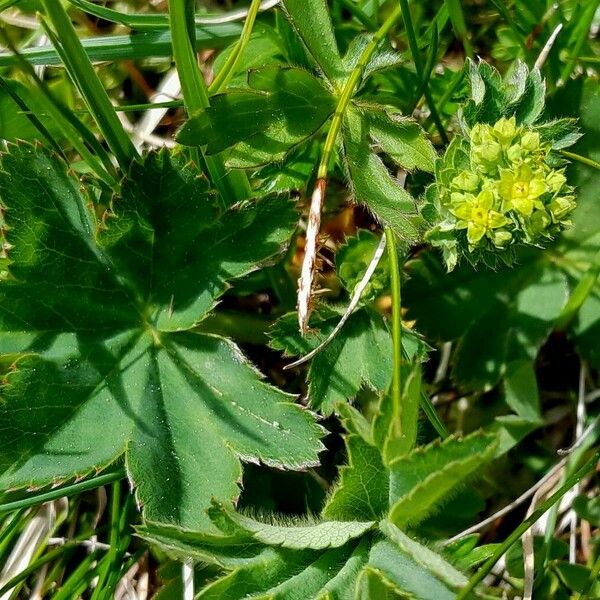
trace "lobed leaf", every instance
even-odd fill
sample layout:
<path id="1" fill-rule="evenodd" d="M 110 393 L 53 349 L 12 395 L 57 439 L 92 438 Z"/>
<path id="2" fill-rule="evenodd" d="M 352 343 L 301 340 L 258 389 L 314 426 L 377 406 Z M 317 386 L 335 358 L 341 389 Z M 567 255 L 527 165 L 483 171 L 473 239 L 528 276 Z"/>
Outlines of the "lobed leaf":
<path id="1" fill-rule="evenodd" d="M 32 146 L 17 146 L 1 156 L 0 195 L 6 222 L 6 237 L 11 245 L 7 274 L 0 282 L 0 347 L 4 376 L 1 388 L 0 433 L 0 485 L 7 488 L 44 485 L 99 470 L 124 455 L 128 474 L 147 518 L 196 527 L 211 526 L 205 511 L 213 496 L 230 501 L 238 496 L 242 460 L 260 462 L 281 468 L 303 468 L 317 463 L 321 432 L 310 414 L 293 404 L 293 398 L 268 385 L 229 340 L 188 331 L 208 312 L 231 278 L 241 276 L 281 250 L 293 228 L 293 212 L 286 200 L 235 207 L 219 214 L 206 184 L 180 157 L 164 152 L 151 155 L 131 171 L 135 180 L 125 180 L 121 197 L 114 199 L 114 213 L 102 223 L 97 222 L 86 198 L 57 158 Z"/>
<path id="2" fill-rule="evenodd" d="M 399 528 L 420 522 L 442 503 L 447 500 L 448 496 L 479 468 L 493 458 L 497 440 L 495 435 L 474 433 L 461 440 L 449 438 L 442 443 L 435 442 L 423 448 L 415 449 L 409 454 L 394 460 L 390 465 L 391 476 L 390 481 L 390 499 L 392 503 L 388 519 Z"/>
<path id="3" fill-rule="evenodd" d="M 326 414 L 331 414 L 338 403 L 353 400 L 363 385 L 373 390 L 384 391 L 391 381 L 391 338 L 386 325 L 382 317 L 370 310 L 364 308 L 356 311 L 349 319 L 337 336 L 312 359 L 308 373 L 308 399 L 311 406 Z M 271 347 L 280 350 L 284 350 L 287 355 L 301 355 L 307 353 L 319 345 L 335 327 L 341 317 L 338 312 L 323 306 L 311 320 L 309 333 L 303 337 L 298 332 L 296 315 L 291 313 L 278 320 L 271 331 Z"/>

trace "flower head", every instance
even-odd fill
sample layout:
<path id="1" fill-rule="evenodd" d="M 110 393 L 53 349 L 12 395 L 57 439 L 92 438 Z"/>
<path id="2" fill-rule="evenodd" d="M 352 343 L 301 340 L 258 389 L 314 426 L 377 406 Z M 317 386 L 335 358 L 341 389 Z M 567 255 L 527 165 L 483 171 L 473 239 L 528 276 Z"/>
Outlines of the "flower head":
<path id="1" fill-rule="evenodd" d="M 445 248 L 447 264 L 452 268 L 461 252 L 475 261 L 487 253 L 501 253 L 518 244 L 540 246 L 570 224 L 570 216 L 576 205 L 571 187 L 567 185 L 564 169 L 556 169 L 549 163 L 550 145 L 544 142 L 534 126 L 517 124 L 515 117 L 503 118 L 492 124 L 476 123 L 464 138 L 455 138 L 441 162 L 436 182 L 432 189 L 439 220 L 429 234 L 429 239 Z"/>

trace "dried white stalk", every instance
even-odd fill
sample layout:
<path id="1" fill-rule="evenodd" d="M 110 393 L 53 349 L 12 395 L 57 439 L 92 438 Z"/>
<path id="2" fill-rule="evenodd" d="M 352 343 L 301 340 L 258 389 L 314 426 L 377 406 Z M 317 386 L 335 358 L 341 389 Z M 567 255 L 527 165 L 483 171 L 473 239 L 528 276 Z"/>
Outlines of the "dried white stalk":
<path id="1" fill-rule="evenodd" d="M 308 224 L 306 232 L 305 254 L 302 265 L 300 277 L 298 281 L 298 320 L 300 331 L 303 335 L 307 332 L 311 308 L 311 297 L 315 271 L 317 248 L 317 240 L 320 228 L 321 216 L 321 210 L 326 188 L 327 182 L 325 178 L 319 178 L 316 183 L 312 195 L 308 218 Z"/>
<path id="2" fill-rule="evenodd" d="M 340 320 L 329 336 L 314 349 L 306 355 L 292 363 L 284 367 L 284 369 L 290 369 L 298 366 L 310 360 L 328 344 L 333 340 L 347 321 L 355 309 L 385 251 L 386 243 L 386 236 L 382 235 L 380 241 L 370 262 L 363 276 L 359 282 L 355 287 L 349 304 Z"/>
<path id="3" fill-rule="evenodd" d="M 534 65 L 534 69 L 541 69 L 547 58 L 549 53 L 552 48 L 557 37 L 562 29 L 563 25 L 562 23 L 559 23 L 551 34 L 539 55 Z"/>

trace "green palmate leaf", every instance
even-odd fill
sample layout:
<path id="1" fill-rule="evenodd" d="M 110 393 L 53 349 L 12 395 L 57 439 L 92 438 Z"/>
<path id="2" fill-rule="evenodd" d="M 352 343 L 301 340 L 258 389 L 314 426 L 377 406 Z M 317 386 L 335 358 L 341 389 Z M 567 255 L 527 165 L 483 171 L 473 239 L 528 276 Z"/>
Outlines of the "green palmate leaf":
<path id="1" fill-rule="evenodd" d="M 292 148 L 314 134 L 323 124 L 335 108 L 333 96 L 318 79 L 302 69 L 288 67 L 268 66 L 249 71 L 248 81 L 249 89 L 238 89 L 214 96 L 211 100 L 211 106 L 191 118 L 180 131 L 177 138 L 180 143 L 195 146 L 205 146 L 208 154 L 218 153 L 229 148 L 226 163 L 231 167 L 248 168 L 283 159 Z"/>
<path id="2" fill-rule="evenodd" d="M 401 528 L 409 524 L 415 524 L 424 519 L 443 502 L 479 468 L 493 458 L 497 440 L 496 436 L 474 433 L 461 440 L 449 438 L 442 443 L 435 442 L 424 448 L 417 449 L 407 455 L 394 460 L 390 465 L 391 476 L 390 485 L 390 498 L 393 504 L 390 510 L 389 519 L 395 525 Z"/>
<path id="3" fill-rule="evenodd" d="M 389 225 L 403 241 L 412 242 L 417 239 L 420 225 L 420 218 L 417 213 L 414 199 L 410 195 L 390 174 L 380 158 L 371 151 L 371 132 L 369 122 L 358 109 L 352 108 L 347 111 L 344 121 L 343 143 L 346 168 L 355 200 L 366 205 L 384 224 Z"/>
<path id="4" fill-rule="evenodd" d="M 344 65 L 337 46 L 326 0 L 284 0 L 283 5 L 297 34 L 301 38 L 313 59 L 320 69 L 330 81 L 335 81 L 344 75 Z"/>
<path id="5" fill-rule="evenodd" d="M 348 465 L 341 467 L 339 479 L 332 492 L 323 510 L 323 516 L 328 519 L 353 520 L 371 519 L 378 520 L 388 510 L 389 494 L 389 475 L 382 461 L 380 451 L 357 434 L 350 434 L 345 439 L 348 456 Z"/>
<path id="6" fill-rule="evenodd" d="M 219 213 L 204 179 L 179 156 L 165 152 L 149 155 L 142 164 L 135 165 L 103 222 L 97 222 L 88 199 L 58 159 L 37 148 L 20 145 L 1 157 L 0 192 L 10 250 L 7 269 L 0 283 L 0 350 L 4 375 L 0 416 L 2 487 L 40 486 L 98 470 L 124 454 L 127 469 L 148 518 L 202 527 L 210 524 L 204 512 L 213 496 L 227 500 L 237 497 L 242 460 L 258 461 L 283 468 L 315 465 L 320 433 L 309 414 L 291 403 L 293 399 L 265 383 L 235 345 L 222 337 L 187 332 L 206 314 L 226 288 L 228 279 L 241 276 L 281 250 L 293 227 L 294 214 L 286 200 L 275 198 Z M 22 399 L 26 398 L 29 409 L 23 412 Z"/>
<path id="7" fill-rule="evenodd" d="M 344 402 L 354 399 L 363 385 L 375 390 L 382 391 L 388 387 L 391 380 L 391 338 L 382 316 L 364 307 L 354 313 L 334 339 L 313 358 L 308 373 L 308 398 L 311 406 L 319 409 L 326 414 L 330 414 L 339 402 Z M 337 312 L 323 305 L 313 316 L 310 323 L 311 329 L 305 337 L 301 336 L 298 331 L 296 315 L 291 313 L 281 318 L 271 331 L 271 346 L 276 349 L 285 351 L 287 355 L 299 356 L 307 353 L 319 345 L 332 331 L 342 316 Z"/>
<path id="8" fill-rule="evenodd" d="M 34 110 L 35 114 L 42 116 L 44 112 L 44 107 L 37 96 L 30 91 L 26 86 L 15 80 L 6 83 L 12 92 L 12 95 L 5 89 L 0 89 L 0 138 L 9 141 L 42 139 L 39 131 L 32 123 L 25 113 L 22 107 L 15 102 L 13 95 L 18 96 L 24 104 Z M 49 132 L 55 136 L 60 136 L 60 131 L 57 125 L 48 118 L 40 119 Z"/>

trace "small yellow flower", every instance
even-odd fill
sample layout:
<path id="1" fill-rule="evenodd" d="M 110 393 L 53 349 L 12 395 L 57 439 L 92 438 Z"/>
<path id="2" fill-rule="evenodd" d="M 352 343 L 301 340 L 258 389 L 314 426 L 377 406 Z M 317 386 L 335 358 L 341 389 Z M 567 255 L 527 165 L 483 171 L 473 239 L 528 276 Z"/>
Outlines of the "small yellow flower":
<path id="1" fill-rule="evenodd" d="M 540 136 L 538 132 L 528 131 L 522 135 L 520 143 L 523 149 L 530 152 L 536 152 L 540 147 Z"/>
<path id="2" fill-rule="evenodd" d="M 564 170 L 557 171 L 552 169 L 546 178 L 546 182 L 551 192 L 558 192 L 566 183 L 566 178 L 564 174 Z"/>
<path id="3" fill-rule="evenodd" d="M 542 206 L 538 199 L 543 194 L 547 191 L 548 187 L 542 172 L 534 172 L 529 165 L 525 164 L 518 167 L 513 171 L 505 170 L 501 172 L 500 180 L 498 186 L 498 190 L 501 197 L 505 202 L 506 210 L 514 209 L 522 215 L 528 217 L 532 214 L 533 210 L 536 206 L 541 208 Z"/>
<path id="4" fill-rule="evenodd" d="M 479 177 L 474 173 L 466 170 L 459 173 L 452 181 L 452 185 L 457 188 L 464 191 L 468 192 L 472 192 L 476 190 L 479 184 Z"/>
<path id="5" fill-rule="evenodd" d="M 508 219 L 498 212 L 493 210 L 494 200 L 494 194 L 489 190 L 483 190 L 476 196 L 471 195 L 470 198 L 450 209 L 450 210 L 459 220 L 457 224 L 457 229 L 467 229 L 467 238 L 470 245 L 474 246 L 488 233 L 495 229 L 502 227 L 509 223 Z"/>
<path id="6" fill-rule="evenodd" d="M 549 207 L 550 212 L 553 218 L 556 222 L 564 220 L 567 215 L 573 211 L 576 205 L 575 200 L 573 196 L 561 196 L 563 197 L 558 197 L 552 200 Z"/>
<path id="7" fill-rule="evenodd" d="M 493 125 L 493 134 L 503 147 L 508 147 L 511 143 L 517 134 L 516 119 L 513 115 L 510 119 L 502 118 Z"/>

